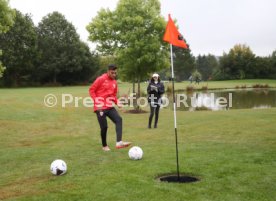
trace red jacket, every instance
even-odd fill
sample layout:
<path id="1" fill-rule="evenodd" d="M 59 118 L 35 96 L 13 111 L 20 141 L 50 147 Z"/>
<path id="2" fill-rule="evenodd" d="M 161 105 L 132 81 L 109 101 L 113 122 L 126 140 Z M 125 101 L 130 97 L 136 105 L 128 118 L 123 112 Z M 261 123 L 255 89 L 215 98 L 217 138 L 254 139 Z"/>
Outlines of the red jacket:
<path id="1" fill-rule="evenodd" d="M 116 80 L 111 79 L 107 74 L 107 72 L 96 79 L 89 89 L 89 93 L 94 102 L 94 111 L 101 110 L 99 109 L 104 110 L 109 109 L 113 107 L 113 103 L 117 104 L 118 101 L 116 96 L 117 94 L 118 89 Z"/>

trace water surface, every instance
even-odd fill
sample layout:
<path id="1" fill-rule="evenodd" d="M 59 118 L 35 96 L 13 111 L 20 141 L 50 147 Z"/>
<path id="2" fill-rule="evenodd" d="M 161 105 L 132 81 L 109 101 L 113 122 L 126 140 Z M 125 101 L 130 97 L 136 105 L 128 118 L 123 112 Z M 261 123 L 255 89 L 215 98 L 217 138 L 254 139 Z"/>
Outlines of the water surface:
<path id="1" fill-rule="evenodd" d="M 176 93 L 177 100 L 176 104 L 178 110 L 187 110 L 191 111 L 198 110 L 218 110 L 241 109 L 256 109 L 276 107 L 276 89 L 231 89 L 227 90 L 217 90 L 211 91 L 211 90 L 203 92 L 194 92 L 188 93 L 184 92 L 182 93 L 180 92 Z M 169 104 L 172 108 L 172 96 L 168 95 L 169 100 L 170 104 Z"/>

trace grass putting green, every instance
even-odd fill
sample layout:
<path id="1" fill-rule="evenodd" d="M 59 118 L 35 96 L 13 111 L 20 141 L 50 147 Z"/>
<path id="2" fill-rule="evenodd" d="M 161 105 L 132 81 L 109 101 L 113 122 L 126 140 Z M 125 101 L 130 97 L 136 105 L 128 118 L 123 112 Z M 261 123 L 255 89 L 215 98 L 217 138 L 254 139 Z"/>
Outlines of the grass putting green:
<path id="1" fill-rule="evenodd" d="M 1 167 L 0 178 L 0 200 L 88 200 L 98 201 L 103 200 L 160 201 L 200 200 L 220 201 L 224 200 L 259 201 L 274 201 L 276 196 L 276 108 L 254 110 L 250 109 L 221 111 L 199 111 L 195 112 L 177 111 L 180 173 L 196 177 L 201 180 L 193 183 L 181 184 L 160 182 L 155 178 L 165 174 L 176 173 L 175 138 L 174 134 L 173 111 L 169 109 L 161 109 L 158 129 L 147 129 L 147 122 L 149 113 L 131 114 L 120 111 L 123 121 L 123 139 L 132 141 L 133 145 L 140 146 L 144 151 L 143 160 L 133 161 L 128 158 L 128 149 L 115 150 L 115 127 L 109 120 L 108 137 L 108 142 L 112 150 L 104 153 L 101 149 L 99 129 L 96 117 L 91 108 L 87 108 L 82 106 L 76 107 L 72 104 L 62 109 L 60 102 L 57 106 L 49 108 L 44 105 L 44 95 L 51 93 L 57 95 L 59 102 L 61 93 L 70 93 L 76 96 L 86 97 L 88 92 L 88 86 L 78 87 L 0 89 L 0 161 Z M 50 163 L 56 159 L 62 159 L 67 163 L 68 171 L 64 176 L 53 176 L 50 172 Z M 130 85 L 121 84 L 123 90 L 127 91 Z"/>

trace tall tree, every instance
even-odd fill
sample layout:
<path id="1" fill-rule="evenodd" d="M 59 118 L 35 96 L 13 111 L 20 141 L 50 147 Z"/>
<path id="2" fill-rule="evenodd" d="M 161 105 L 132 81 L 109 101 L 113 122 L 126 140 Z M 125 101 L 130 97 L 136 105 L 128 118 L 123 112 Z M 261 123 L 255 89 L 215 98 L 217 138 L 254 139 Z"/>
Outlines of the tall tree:
<path id="1" fill-rule="evenodd" d="M 230 50 L 228 54 L 224 53 L 220 60 L 220 68 L 222 75 L 223 79 L 236 79 L 253 78 L 254 76 L 253 70 L 254 71 L 255 56 L 249 47 L 245 45 L 237 44 L 239 45 L 236 45 Z"/>
<path id="2" fill-rule="evenodd" d="M 275 79 L 276 79 L 276 50 L 274 51 L 273 51 L 271 56 L 269 58 L 269 64 L 270 62 L 269 66 L 270 65 L 271 72 L 268 78 Z"/>
<path id="3" fill-rule="evenodd" d="M 189 45 L 187 49 L 185 49 L 173 46 L 174 59 L 174 63 L 175 77 L 176 81 L 180 81 L 188 79 L 189 77 L 195 69 L 195 58 L 191 53 L 191 51 Z"/>
<path id="4" fill-rule="evenodd" d="M 38 25 L 37 31 L 38 33 L 38 46 L 40 53 L 39 74 L 41 82 L 50 82 L 57 83 L 58 81 L 63 82 L 65 77 L 61 76 L 61 72 L 64 75 L 69 75 L 69 74 L 81 71 L 83 68 L 83 64 L 85 56 L 89 51 L 87 47 L 83 44 L 81 42 L 75 28 L 72 24 L 68 22 L 64 16 L 58 12 L 53 12 L 44 17 Z M 64 84 L 68 84 L 66 80 Z M 59 77 L 62 80 L 58 80 Z"/>
<path id="5" fill-rule="evenodd" d="M 58 82 L 62 83 L 63 85 L 82 84 L 88 84 L 88 83 L 93 81 L 96 77 L 99 65 L 99 59 L 98 55 L 94 52 L 90 52 L 90 50 L 87 44 L 83 42 L 80 42 L 80 48 L 76 55 L 75 56 L 80 62 L 80 64 L 81 68 L 79 70 L 71 72 L 72 71 L 61 71 L 57 78 Z"/>
<path id="6" fill-rule="evenodd" d="M 3 78 L 6 85 L 13 85 L 17 86 L 21 85 L 21 81 L 27 82 L 25 81 L 30 81 L 31 77 L 30 77 L 32 72 L 34 68 L 35 59 L 37 58 L 37 36 L 36 32 L 35 27 L 31 18 L 28 14 L 24 15 L 19 11 L 16 10 L 16 15 L 13 26 L 9 31 L 4 34 L 0 35 L 0 45 L 3 51 L 2 59 L 5 66 L 6 66 L 6 70 Z"/>
<path id="7" fill-rule="evenodd" d="M 214 72 L 218 70 L 218 66 L 219 64 L 217 58 L 213 55 L 210 54 L 206 55 L 199 55 L 196 60 L 196 67 L 198 71 L 202 74 L 202 78 L 203 80 L 207 80 L 207 79 L 211 78 L 214 73 Z"/>
<path id="8" fill-rule="evenodd" d="M 168 59 L 168 52 L 164 45 L 166 45 L 162 40 L 165 28 L 165 21 L 163 17 L 161 17 L 160 4 L 159 0 L 120 0 L 117 5 L 116 9 L 113 11 L 103 9 L 99 11 L 97 16 L 91 21 L 87 28 L 90 34 L 89 39 L 94 42 L 98 42 L 97 50 L 104 54 L 114 55 L 116 58 L 118 63 L 121 67 L 121 78 L 128 81 L 138 81 L 138 96 L 140 96 L 140 81 L 148 78 L 148 74 L 163 68 L 169 66 Z"/>
<path id="9" fill-rule="evenodd" d="M 5 71 L 6 67 L 3 66 L 1 60 L 0 61 L 0 79 L 3 75 L 4 71 Z M 0 48 L 0 59 L 2 55 L 2 50 Z"/>
<path id="10" fill-rule="evenodd" d="M 253 68 L 251 68 L 251 72 L 252 78 L 270 78 L 273 73 L 271 68 L 270 61 L 269 57 L 261 57 L 257 56 L 254 61 L 253 65 Z"/>
<path id="11" fill-rule="evenodd" d="M 8 31 L 11 26 L 13 25 L 15 14 L 14 10 L 12 10 L 9 6 L 9 1 L 7 0 L 0 0 L 0 35 Z M 0 61 L 0 78 L 1 78 L 3 73 L 5 69 L 5 68 L 2 64 L 1 59 Z M 0 56 L 2 55 L 2 51 L 0 48 Z"/>

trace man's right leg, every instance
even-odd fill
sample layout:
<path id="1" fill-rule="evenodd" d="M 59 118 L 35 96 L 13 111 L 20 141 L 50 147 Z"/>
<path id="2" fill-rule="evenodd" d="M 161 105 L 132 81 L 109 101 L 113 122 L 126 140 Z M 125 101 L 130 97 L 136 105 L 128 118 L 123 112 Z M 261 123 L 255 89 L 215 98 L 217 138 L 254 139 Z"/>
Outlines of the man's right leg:
<path id="1" fill-rule="evenodd" d="M 100 126 L 101 132 L 101 134 L 102 146 L 105 147 L 107 146 L 107 139 L 106 141 L 107 135 L 107 128 L 108 130 L 106 115 L 105 116 L 104 112 L 100 112 L 98 111 L 96 112 L 98 121 Z"/>
<path id="2" fill-rule="evenodd" d="M 116 142 L 116 148 L 118 149 L 127 147 L 132 143 L 130 142 L 126 142 L 122 141 L 122 118 L 118 113 L 115 108 L 111 108 L 113 109 L 108 110 L 106 113 L 107 116 L 112 120 L 116 127 L 116 137 L 117 135 Z"/>

